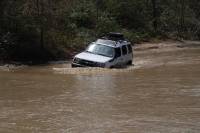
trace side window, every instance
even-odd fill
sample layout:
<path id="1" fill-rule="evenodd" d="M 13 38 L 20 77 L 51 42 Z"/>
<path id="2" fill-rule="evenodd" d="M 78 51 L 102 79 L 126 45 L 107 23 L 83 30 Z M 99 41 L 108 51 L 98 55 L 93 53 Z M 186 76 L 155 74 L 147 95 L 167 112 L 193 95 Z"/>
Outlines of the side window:
<path id="1" fill-rule="evenodd" d="M 127 54 L 127 48 L 125 44 L 123 47 L 122 45 L 122 54 L 125 55 Z"/>
<path id="2" fill-rule="evenodd" d="M 115 48 L 115 58 L 117 58 L 121 56 L 121 49 L 119 48 Z"/>
<path id="3" fill-rule="evenodd" d="M 127 45 L 128 47 L 128 52 L 129 54 L 133 52 L 132 47 L 131 45 Z"/>

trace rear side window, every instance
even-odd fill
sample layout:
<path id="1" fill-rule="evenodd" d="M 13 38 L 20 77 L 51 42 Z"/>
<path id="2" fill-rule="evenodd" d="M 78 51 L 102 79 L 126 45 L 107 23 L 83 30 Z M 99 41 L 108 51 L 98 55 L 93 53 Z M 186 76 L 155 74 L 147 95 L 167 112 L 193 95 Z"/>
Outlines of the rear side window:
<path id="1" fill-rule="evenodd" d="M 132 46 L 131 45 L 127 45 L 128 47 L 128 53 L 132 53 L 133 51 L 132 50 Z"/>
<path id="2" fill-rule="evenodd" d="M 125 44 L 123 47 L 122 45 L 122 54 L 125 55 L 127 54 L 127 48 Z"/>
<path id="3" fill-rule="evenodd" d="M 117 58 L 121 56 L 121 49 L 119 48 L 115 48 L 115 58 Z"/>

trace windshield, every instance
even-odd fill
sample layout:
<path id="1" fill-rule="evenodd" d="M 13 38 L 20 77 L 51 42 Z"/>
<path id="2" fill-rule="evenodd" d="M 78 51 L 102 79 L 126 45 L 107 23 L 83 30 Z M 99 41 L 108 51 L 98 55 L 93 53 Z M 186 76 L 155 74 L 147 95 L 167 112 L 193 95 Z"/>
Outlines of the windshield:
<path id="1" fill-rule="evenodd" d="M 89 46 L 86 51 L 91 53 L 100 55 L 108 57 L 114 57 L 114 48 L 107 46 L 99 44 L 93 44 Z"/>

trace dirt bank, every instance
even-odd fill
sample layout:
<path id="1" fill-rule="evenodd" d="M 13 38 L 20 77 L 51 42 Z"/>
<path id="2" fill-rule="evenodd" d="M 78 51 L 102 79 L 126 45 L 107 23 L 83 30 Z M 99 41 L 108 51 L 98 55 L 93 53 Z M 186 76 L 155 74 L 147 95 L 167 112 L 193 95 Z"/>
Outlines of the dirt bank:
<path id="1" fill-rule="evenodd" d="M 169 51 L 181 49 L 193 48 L 200 47 L 200 41 L 182 41 L 166 40 L 168 41 L 163 41 L 151 42 L 147 42 L 139 44 L 134 44 L 136 45 L 132 48 L 134 48 L 135 52 L 140 52 L 140 51 L 144 52 L 153 51 L 151 50 L 155 51 L 155 50 L 160 52 Z"/>
<path id="2" fill-rule="evenodd" d="M 146 42 L 138 44 L 135 44 L 133 48 L 134 50 L 134 57 L 136 58 L 141 55 L 147 55 L 153 53 L 153 52 L 160 53 L 168 52 L 176 50 L 184 50 L 184 49 L 200 47 L 200 41 L 180 41 L 169 40 L 165 41 L 161 41 L 151 42 Z M 2 62 L 0 62 L 0 69 L 8 69 L 17 67 L 22 66 L 25 64 L 30 66 L 34 64 L 31 62 L 25 63 L 9 61 L 8 63 Z M 74 58 L 72 57 L 76 54 L 75 52 L 70 55 L 70 58 Z M 60 61 L 64 64 L 66 62 L 64 61 Z M 50 62 L 46 64 L 53 64 Z M 69 61 L 71 59 L 65 59 Z M 59 62 L 60 65 L 60 63 L 59 61 L 55 61 L 55 62 Z"/>

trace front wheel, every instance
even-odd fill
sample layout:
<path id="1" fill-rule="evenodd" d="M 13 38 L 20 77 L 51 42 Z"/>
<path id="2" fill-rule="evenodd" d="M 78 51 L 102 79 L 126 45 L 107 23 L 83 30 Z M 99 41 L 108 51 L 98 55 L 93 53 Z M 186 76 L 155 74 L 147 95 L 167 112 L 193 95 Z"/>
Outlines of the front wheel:
<path id="1" fill-rule="evenodd" d="M 76 66 L 73 64 L 71 64 L 71 68 L 75 68 Z"/>
<path id="2" fill-rule="evenodd" d="M 128 61 L 127 65 L 132 65 L 132 60 L 130 61 Z"/>

